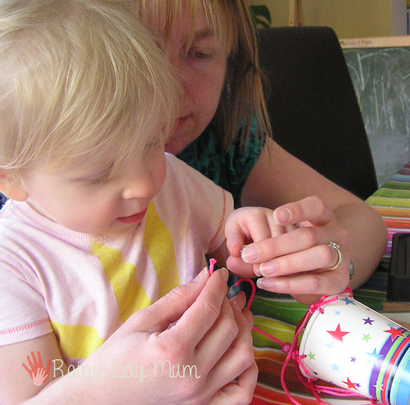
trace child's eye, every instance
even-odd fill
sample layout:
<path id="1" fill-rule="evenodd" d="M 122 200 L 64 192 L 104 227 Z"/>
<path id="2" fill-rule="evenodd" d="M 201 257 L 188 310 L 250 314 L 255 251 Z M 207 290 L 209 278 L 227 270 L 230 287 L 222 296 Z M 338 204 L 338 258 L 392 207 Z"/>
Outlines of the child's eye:
<path id="1" fill-rule="evenodd" d="M 96 185 L 103 185 L 107 183 L 110 179 L 108 174 L 98 178 L 89 180 L 91 184 Z"/>
<path id="2" fill-rule="evenodd" d="M 100 172 L 95 174 L 96 177 L 94 178 L 91 176 L 87 178 L 86 179 L 87 182 L 92 185 L 103 185 L 105 184 L 113 178 L 113 171 L 112 173 L 113 168 L 113 164 L 111 164 L 111 166 L 103 171 Z"/>

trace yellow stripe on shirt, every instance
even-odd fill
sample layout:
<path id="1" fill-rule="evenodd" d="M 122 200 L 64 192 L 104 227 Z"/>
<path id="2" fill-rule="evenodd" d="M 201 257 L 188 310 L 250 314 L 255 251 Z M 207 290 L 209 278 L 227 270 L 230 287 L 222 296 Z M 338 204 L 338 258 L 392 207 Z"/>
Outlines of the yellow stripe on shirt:
<path id="1" fill-rule="evenodd" d="M 153 203 L 152 200 L 148 207 L 145 223 L 145 229 L 144 238 L 147 251 L 150 258 L 155 268 L 159 284 L 159 298 L 163 297 L 174 288 L 180 285 L 176 262 L 174 246 L 172 236 L 160 218 Z"/>
<path id="2" fill-rule="evenodd" d="M 96 328 L 86 325 L 69 325 L 51 321 L 54 332 L 57 337 L 62 353 L 72 359 L 86 359 L 105 342 L 105 339 L 101 338 Z"/>
<path id="3" fill-rule="evenodd" d="M 113 289 L 119 309 L 119 316 L 122 322 L 126 321 L 128 317 L 138 310 L 150 306 L 152 302 L 145 292 L 143 288 L 136 277 L 136 269 L 135 265 L 129 262 L 125 261 L 120 250 L 108 247 L 100 241 L 92 238 L 90 252 L 98 257 L 109 281 Z"/>

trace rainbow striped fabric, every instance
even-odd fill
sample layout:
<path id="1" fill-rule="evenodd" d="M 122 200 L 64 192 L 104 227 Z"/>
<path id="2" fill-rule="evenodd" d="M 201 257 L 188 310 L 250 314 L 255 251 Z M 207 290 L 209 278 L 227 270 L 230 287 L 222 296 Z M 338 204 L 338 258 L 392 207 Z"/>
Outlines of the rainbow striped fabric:
<path id="1" fill-rule="evenodd" d="M 390 261 L 392 246 L 392 238 L 395 233 L 410 233 L 410 161 L 365 201 L 378 211 L 383 218 L 388 228 L 389 240 L 382 261 L 387 269 Z M 254 315 L 255 325 L 283 341 L 291 342 L 297 324 L 308 308 L 296 302 L 290 297 L 266 292 L 261 290 L 256 296 L 251 308 Z M 259 377 L 252 404 L 257 405 L 268 405 L 275 404 L 286 405 L 294 403 L 286 396 L 281 385 L 280 376 L 282 365 L 286 356 L 274 342 L 270 341 L 257 333 L 253 332 L 255 358 L 259 368 Z M 386 295 L 387 273 L 380 271 L 376 271 L 369 283 L 355 291 L 355 298 L 376 311 L 383 312 L 386 308 Z M 293 399 L 304 405 L 316 404 L 317 402 L 309 391 L 299 383 L 294 369 L 295 365 L 292 360 L 285 373 L 285 379 Z M 346 399 L 321 395 L 328 404 L 369 404 L 370 402 L 358 399 Z"/>
<path id="2" fill-rule="evenodd" d="M 371 196 L 365 201 L 370 205 L 377 210 L 384 220 L 388 228 L 389 240 L 383 259 L 385 262 L 390 260 L 392 245 L 392 238 L 395 233 L 410 233 L 410 162 L 409 162 L 393 176 Z"/>

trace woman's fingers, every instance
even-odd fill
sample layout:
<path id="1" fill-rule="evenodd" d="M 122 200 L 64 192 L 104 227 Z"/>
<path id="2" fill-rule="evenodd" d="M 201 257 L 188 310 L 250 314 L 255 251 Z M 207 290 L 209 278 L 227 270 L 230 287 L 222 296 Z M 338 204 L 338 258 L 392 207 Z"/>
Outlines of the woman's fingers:
<path id="1" fill-rule="evenodd" d="M 251 328 L 253 323 L 253 317 L 249 310 L 241 310 L 236 301 L 232 301 L 232 305 L 234 317 L 239 329 L 237 336 L 232 343 L 230 347 L 221 358 L 209 374 L 207 383 L 213 385 L 218 383 L 222 383 L 224 387 L 218 395 L 220 399 L 226 395 L 236 395 L 240 392 L 244 394 L 252 395 L 257 379 L 257 369 L 253 352 Z M 234 378 L 238 378 L 238 383 L 230 384 Z"/>
<path id="2" fill-rule="evenodd" d="M 273 213 L 273 216 L 275 224 L 283 226 L 288 225 L 301 224 L 308 222 L 315 226 L 321 226 L 326 224 L 335 218 L 335 214 L 324 202 L 321 198 L 315 196 L 311 196 L 296 202 L 289 203 L 277 208 Z"/>
<path id="3" fill-rule="evenodd" d="M 180 336 L 190 347 L 195 348 L 217 321 L 223 310 L 225 316 L 229 310 L 224 303 L 228 289 L 227 285 L 228 277 L 228 273 L 226 269 L 222 269 L 214 272 L 210 277 L 205 286 L 194 303 L 190 306 L 176 323 L 170 331 Z"/>

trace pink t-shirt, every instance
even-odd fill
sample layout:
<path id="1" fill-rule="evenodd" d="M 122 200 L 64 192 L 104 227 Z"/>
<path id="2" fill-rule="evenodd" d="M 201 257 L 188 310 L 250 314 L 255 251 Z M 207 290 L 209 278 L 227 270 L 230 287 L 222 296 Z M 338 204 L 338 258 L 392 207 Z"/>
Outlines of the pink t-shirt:
<path id="1" fill-rule="evenodd" d="M 54 332 L 57 336 L 62 354 L 68 364 L 78 365 L 104 342 L 132 313 L 151 304 L 177 286 L 191 280 L 206 265 L 205 254 L 214 252 L 224 241 L 223 229 L 227 216 L 234 209 L 231 195 L 173 156 L 166 154 L 167 174 L 163 188 L 150 204 L 143 222 L 126 235 L 116 236 L 83 234 L 71 231 L 47 219 L 36 212 L 25 202 L 9 202 L 0 212 L 0 345 L 16 343 Z M 75 200 L 72 210 L 75 214 Z"/>

